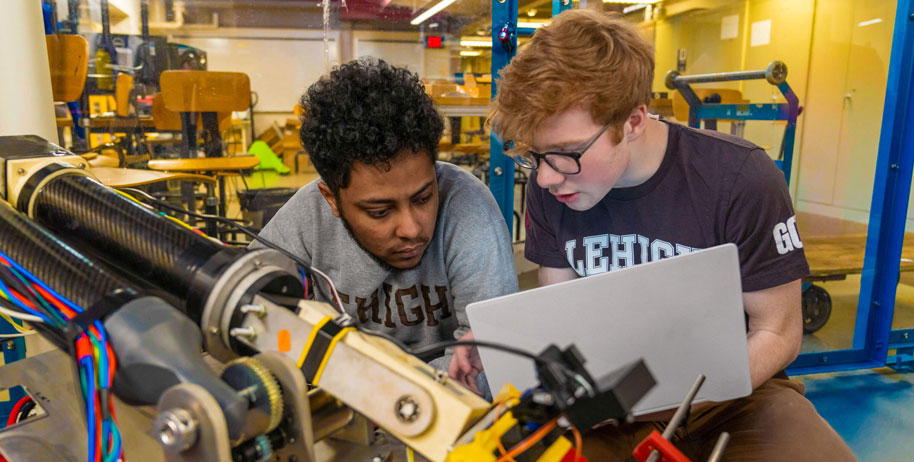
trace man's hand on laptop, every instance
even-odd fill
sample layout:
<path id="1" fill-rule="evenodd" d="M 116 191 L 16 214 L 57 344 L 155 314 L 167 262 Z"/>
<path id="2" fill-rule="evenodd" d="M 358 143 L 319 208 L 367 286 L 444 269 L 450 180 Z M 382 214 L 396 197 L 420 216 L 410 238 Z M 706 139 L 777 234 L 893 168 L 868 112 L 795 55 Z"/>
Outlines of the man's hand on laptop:
<path id="1" fill-rule="evenodd" d="M 459 346 L 455 348 L 450 364 L 448 372 L 450 377 L 476 393 L 481 394 L 476 384 L 476 380 L 479 374 L 483 369 L 482 363 L 476 346 Z M 460 341 L 474 341 L 473 331 L 469 331 L 458 339 Z"/>

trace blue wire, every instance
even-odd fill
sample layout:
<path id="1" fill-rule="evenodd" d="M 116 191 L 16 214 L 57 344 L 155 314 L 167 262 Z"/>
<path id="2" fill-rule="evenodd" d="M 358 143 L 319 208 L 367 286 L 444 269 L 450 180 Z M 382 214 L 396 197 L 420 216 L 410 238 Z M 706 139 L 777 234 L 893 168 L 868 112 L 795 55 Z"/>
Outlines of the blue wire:
<path id="1" fill-rule="evenodd" d="M 86 369 L 87 381 L 87 392 L 85 397 L 87 414 L 88 446 L 88 462 L 95 462 L 96 436 L 96 429 L 94 403 L 95 391 L 94 371 L 91 358 L 87 356 L 80 360 L 80 364 Z"/>
<path id="2" fill-rule="evenodd" d="M 34 310 L 21 302 L 17 298 L 13 296 L 10 290 L 7 285 L 0 279 L 0 289 L 5 295 L 8 300 L 28 313 L 39 317 L 45 321 L 43 322 L 53 325 L 54 323 L 46 316 L 44 314 Z"/>
<path id="3" fill-rule="evenodd" d="M 57 292 L 31 273 L 2 251 L 0 251 L 0 256 L 9 262 L 12 267 L 22 274 L 73 310 L 78 313 L 84 312 L 82 308 Z M 99 340 L 103 347 L 100 353 L 99 364 L 99 369 L 107 372 L 99 373 L 101 388 L 109 388 L 107 368 L 108 362 L 107 347 L 107 337 L 101 323 L 97 321 L 94 324 L 99 332 Z M 43 318 L 49 323 L 53 324 L 42 314 L 30 309 L 26 306 L 22 305 L 27 311 Z"/>
<path id="4" fill-rule="evenodd" d="M 105 459 L 105 462 L 116 462 L 120 456 L 122 443 L 120 433 L 116 425 L 112 423 L 111 427 L 113 443 L 112 451 L 108 453 Z"/>
<path id="5" fill-rule="evenodd" d="M 65 304 L 79 314 L 84 311 L 83 309 L 68 299 L 52 289 L 41 280 L 24 268 L 2 251 L 0 251 L 0 256 L 8 261 L 11 266 L 41 287 L 46 291 Z"/>
<path id="6" fill-rule="evenodd" d="M 100 371 L 99 376 L 100 387 L 106 389 L 110 387 L 108 369 L 109 359 L 107 349 L 108 339 L 103 325 L 97 320 L 93 324 L 97 329 L 99 333 L 99 340 L 102 346 L 99 357 L 99 367 Z"/>
<path id="7" fill-rule="evenodd" d="M 110 419 L 106 419 L 102 421 L 102 449 L 103 459 L 108 454 L 109 446 L 109 436 L 111 425 Z"/>

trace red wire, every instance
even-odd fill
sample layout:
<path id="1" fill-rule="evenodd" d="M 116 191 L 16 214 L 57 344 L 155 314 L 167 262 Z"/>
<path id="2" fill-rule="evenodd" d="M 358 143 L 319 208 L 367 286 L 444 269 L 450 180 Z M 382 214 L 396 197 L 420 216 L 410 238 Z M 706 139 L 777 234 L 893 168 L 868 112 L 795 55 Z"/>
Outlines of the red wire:
<path id="1" fill-rule="evenodd" d="M 32 309 L 36 309 L 35 305 L 21 294 L 13 288 L 9 288 L 13 296 L 30 308 Z"/>
<path id="2" fill-rule="evenodd" d="M 16 423 L 19 413 L 24 405 L 32 400 L 31 396 L 26 396 L 17 401 L 17 402 L 12 409 L 7 421 L 7 426 L 10 426 Z"/>
<path id="3" fill-rule="evenodd" d="M 32 287 L 37 291 L 38 291 L 43 298 L 49 301 L 57 308 L 64 313 L 67 318 L 75 317 L 77 313 L 68 307 L 55 297 L 36 284 L 33 284 Z"/>

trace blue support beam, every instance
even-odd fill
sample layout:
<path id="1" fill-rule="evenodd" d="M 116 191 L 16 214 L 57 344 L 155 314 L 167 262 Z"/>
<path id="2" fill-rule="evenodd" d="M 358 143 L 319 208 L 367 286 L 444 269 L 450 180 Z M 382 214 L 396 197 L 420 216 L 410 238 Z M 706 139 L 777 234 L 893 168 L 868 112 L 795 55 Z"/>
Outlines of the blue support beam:
<path id="1" fill-rule="evenodd" d="M 572 5 L 571 0 L 553 0 L 552 5 L 552 16 L 554 17 L 566 10 L 571 9 Z"/>
<path id="2" fill-rule="evenodd" d="M 914 0 L 898 1 L 887 85 L 866 247 L 852 350 L 801 354 L 788 371 L 792 374 L 826 372 L 840 365 L 846 369 L 886 365 L 888 351 L 894 342 L 896 348 L 906 349 L 905 333 L 911 336 L 914 331 L 900 331 L 897 338 L 891 331 L 899 267 L 914 164 L 914 58 Z M 832 357 L 827 366 L 821 364 L 821 357 Z M 901 354 L 900 362 L 904 362 L 906 354 Z M 858 362 L 861 355 L 864 362 Z"/>
<path id="3" fill-rule="evenodd" d="M 517 31 L 516 27 L 518 10 L 517 0 L 493 0 L 492 7 L 492 62 L 491 66 L 492 80 L 492 99 L 497 93 L 497 77 L 500 70 L 505 67 L 516 54 L 517 44 Z M 503 153 L 503 142 L 493 132 L 490 137 L 489 187 L 501 211 L 509 230 L 513 229 L 514 197 L 514 161 Z M 504 33 L 504 37 L 499 36 Z"/>

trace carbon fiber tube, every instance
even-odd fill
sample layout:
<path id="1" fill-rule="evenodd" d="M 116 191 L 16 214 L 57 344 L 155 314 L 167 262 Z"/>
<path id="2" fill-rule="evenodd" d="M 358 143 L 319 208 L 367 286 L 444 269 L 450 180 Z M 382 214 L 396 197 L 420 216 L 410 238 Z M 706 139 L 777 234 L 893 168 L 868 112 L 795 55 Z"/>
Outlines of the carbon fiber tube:
<path id="1" fill-rule="evenodd" d="M 230 434 L 236 439 L 241 433 L 248 407 L 247 401 L 215 375 L 199 356 L 200 334 L 198 326 L 160 299 L 145 295 L 139 288 L 83 255 L 4 202 L 0 201 L 0 250 L 56 291 L 84 309 L 90 309 L 102 303 L 114 305 L 115 309 L 103 320 L 118 358 L 118 368 L 114 383 L 114 393 L 128 402 L 146 405 L 155 404 L 165 390 L 178 383 L 192 383 L 202 386 L 216 399 L 224 413 Z M 44 324 L 35 324 L 42 334 L 65 351 L 70 349 L 62 332 Z"/>
<path id="2" fill-rule="evenodd" d="M 34 219 L 79 249 L 92 249 L 97 253 L 103 253 L 107 260 L 128 271 L 145 281 L 170 292 L 184 303 L 183 311 L 199 324 L 204 302 L 213 281 L 225 266 L 238 257 L 242 251 L 227 247 L 194 232 L 103 185 L 94 179 L 79 175 L 64 175 L 53 180 L 34 194 Z"/>
<path id="3" fill-rule="evenodd" d="M 81 307 L 86 308 L 94 306 L 116 292 L 128 291 L 135 294 L 139 292 L 135 286 L 96 264 L 26 217 L 4 202 L 0 201 L 0 249 L 6 254 L 56 291 Z"/>

